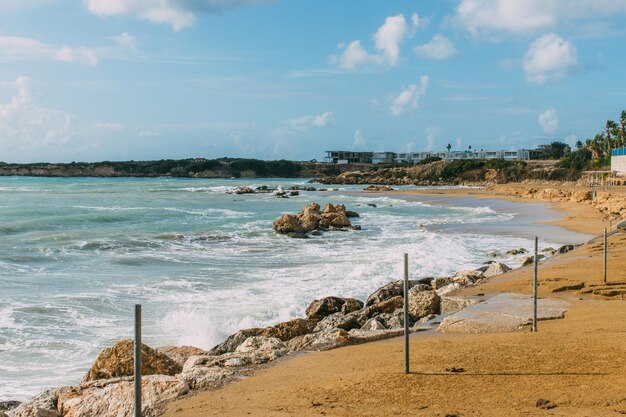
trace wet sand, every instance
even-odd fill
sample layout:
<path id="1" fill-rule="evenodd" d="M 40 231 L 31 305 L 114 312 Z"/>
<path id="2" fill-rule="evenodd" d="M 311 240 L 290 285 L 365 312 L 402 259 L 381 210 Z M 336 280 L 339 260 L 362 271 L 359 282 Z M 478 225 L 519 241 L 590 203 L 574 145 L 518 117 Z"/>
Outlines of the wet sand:
<path id="1" fill-rule="evenodd" d="M 259 371 L 253 376 L 217 391 L 203 393 L 169 404 L 165 415 L 169 417 L 200 416 L 495 416 L 617 416 L 626 414 L 626 235 L 615 234 L 609 237 L 609 286 L 602 283 L 602 241 L 598 238 L 566 254 L 555 256 L 539 266 L 539 297 L 563 299 L 571 305 L 563 320 L 539 321 L 539 333 L 530 333 L 528 328 L 518 332 L 493 334 L 441 334 L 433 332 L 413 334 L 411 338 L 411 375 L 403 374 L 403 338 L 296 356 Z M 480 285 L 461 290 L 460 295 L 474 297 L 505 292 L 532 293 L 532 267 L 526 267 L 495 277 Z M 568 212 L 563 219 L 550 222 L 578 232 L 597 234 L 606 224 L 605 218 L 592 207 L 584 204 L 556 203 L 555 207 Z M 443 190 L 444 195 L 501 198 L 483 190 Z M 556 407 L 549 410 L 536 407 L 539 399 L 550 400 Z M 448 368 L 463 368 L 464 372 L 450 373 Z M 426 195 L 439 195 L 442 190 L 430 190 Z M 562 289 L 583 285 L 582 289 Z M 524 201 L 511 196 L 510 201 Z"/>

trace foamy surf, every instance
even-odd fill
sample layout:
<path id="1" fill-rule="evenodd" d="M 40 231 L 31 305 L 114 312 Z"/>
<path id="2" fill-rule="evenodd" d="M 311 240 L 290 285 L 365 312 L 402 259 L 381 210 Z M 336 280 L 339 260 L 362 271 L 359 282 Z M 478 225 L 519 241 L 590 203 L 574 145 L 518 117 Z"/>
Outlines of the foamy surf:
<path id="1" fill-rule="evenodd" d="M 406 198 L 354 193 L 363 187 L 345 186 L 346 192 L 306 192 L 285 200 L 269 194 L 239 195 L 225 194 L 228 190 L 252 184 L 250 180 L 160 179 L 27 179 L 29 194 L 22 192 L 26 179 L 0 179 L 0 187 L 4 187 L 0 217 L 6 223 L 0 227 L 0 284 L 4 291 L 0 304 L 0 389 L 3 399 L 23 399 L 47 387 L 77 383 L 99 351 L 119 338 L 132 337 L 132 307 L 141 302 L 144 310 L 144 338 L 149 345 L 188 344 L 207 349 L 243 327 L 265 326 L 301 316 L 311 300 L 327 295 L 348 296 L 363 299 L 375 288 L 402 275 L 402 253 L 410 253 L 410 276 L 439 276 L 482 265 L 490 251 L 532 246 L 529 237 L 463 231 L 448 233 L 425 227 L 435 225 L 505 224 L 517 215 L 479 203 L 477 207 L 433 204 Z M 353 221 L 362 226 L 362 231 L 328 233 L 308 239 L 294 239 L 274 234 L 271 223 L 282 213 L 295 213 L 311 201 L 341 203 L 362 215 Z M 254 186 L 287 187 L 306 184 L 300 179 L 292 180 L 256 180 Z M 519 259 L 511 258 L 504 261 L 515 266 Z"/>

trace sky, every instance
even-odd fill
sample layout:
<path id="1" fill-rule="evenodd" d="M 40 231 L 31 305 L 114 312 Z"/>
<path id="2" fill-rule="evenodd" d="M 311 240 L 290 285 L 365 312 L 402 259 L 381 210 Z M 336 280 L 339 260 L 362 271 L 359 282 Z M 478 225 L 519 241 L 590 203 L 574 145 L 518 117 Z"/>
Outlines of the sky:
<path id="1" fill-rule="evenodd" d="M 443 150 L 449 142 L 454 150 L 528 148 L 558 140 L 573 144 L 601 131 L 607 119 L 617 119 L 626 105 L 626 54 L 626 0 L 340 0 L 0 0 L 0 162 L 53 162 L 238 157 L 266 159 L 323 160 L 325 150 L 408 151 Z"/>

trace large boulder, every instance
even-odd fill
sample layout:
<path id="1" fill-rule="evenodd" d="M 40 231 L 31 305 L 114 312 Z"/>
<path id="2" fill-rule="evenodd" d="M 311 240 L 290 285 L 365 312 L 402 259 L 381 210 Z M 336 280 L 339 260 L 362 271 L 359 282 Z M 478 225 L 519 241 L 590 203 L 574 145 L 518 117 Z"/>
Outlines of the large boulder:
<path id="1" fill-rule="evenodd" d="M 434 291 L 416 291 L 412 289 L 409 293 L 409 298 L 408 309 L 411 320 L 416 321 L 431 314 L 440 314 L 440 307 L 441 297 Z"/>
<path id="2" fill-rule="evenodd" d="M 304 233 L 305 230 L 294 215 L 288 214 L 283 214 L 280 218 L 274 221 L 273 224 L 274 230 L 278 233 L 284 234 L 295 233 Z"/>
<path id="3" fill-rule="evenodd" d="M 238 346 L 242 343 L 249 337 L 253 336 L 257 336 L 264 332 L 266 329 L 258 328 L 250 328 L 248 329 L 243 329 L 231 335 L 223 342 L 219 344 L 214 347 L 209 351 L 209 355 L 218 356 L 230 352 L 234 352 Z"/>
<path id="4" fill-rule="evenodd" d="M 185 363 L 189 357 L 196 355 L 202 355 L 207 353 L 199 348 L 191 346 L 165 346 L 156 348 L 156 350 L 166 355 L 172 359 L 176 362 L 182 367 Z"/>
<path id="5" fill-rule="evenodd" d="M 379 303 L 369 306 L 358 312 L 357 311 L 359 323 L 362 325 L 369 319 L 378 315 L 388 313 L 392 313 L 398 309 L 403 308 L 404 300 L 403 296 L 395 296 Z"/>
<path id="6" fill-rule="evenodd" d="M 235 374 L 233 369 L 227 367 L 198 365 L 196 366 L 190 367 L 180 375 L 180 379 L 187 383 L 190 389 L 195 390 L 203 390 L 217 388 L 222 385 L 225 379 Z"/>
<path id="7" fill-rule="evenodd" d="M 346 298 L 344 303 L 341 308 L 341 313 L 346 314 L 357 311 L 363 308 L 364 305 L 362 301 L 352 298 Z"/>
<path id="8" fill-rule="evenodd" d="M 318 321 L 329 315 L 336 313 L 341 311 L 341 309 L 345 302 L 345 299 L 338 297 L 330 296 L 321 299 L 317 299 L 312 302 L 307 308 L 305 312 L 306 315 L 309 320 Z"/>
<path id="9" fill-rule="evenodd" d="M 568 252 L 574 249 L 575 248 L 574 245 L 568 244 L 569 245 L 564 245 L 562 246 L 557 250 L 559 254 L 563 254 Z M 618 226 L 619 228 L 619 225 Z"/>
<path id="10" fill-rule="evenodd" d="M 511 270 L 512 269 L 503 263 L 495 262 L 493 262 L 488 265 L 487 269 L 483 272 L 483 276 L 487 278 L 494 276 L 503 274 Z"/>
<path id="11" fill-rule="evenodd" d="M 366 306 L 370 306 L 381 302 L 394 297 L 399 296 L 403 296 L 404 290 L 404 284 L 402 279 L 397 281 L 389 282 L 376 290 L 368 297 L 366 302 Z M 426 285 L 427 281 L 429 284 L 432 278 L 426 278 L 419 280 L 409 280 L 409 288 L 412 288 L 416 285 L 421 284 Z"/>
<path id="12" fill-rule="evenodd" d="M 65 417 L 105 416 L 130 417 L 134 416 L 134 382 L 129 378 L 113 378 L 115 379 L 96 381 L 80 385 L 59 395 L 58 404 L 58 410 Z M 176 377 L 163 375 L 150 375 L 142 379 L 142 410 L 141 415 L 145 417 L 155 417 L 161 413 L 161 408 L 165 402 L 173 400 L 188 393 L 190 388 L 186 382 Z"/>
<path id="13" fill-rule="evenodd" d="M 83 382 L 127 376 L 132 376 L 134 372 L 134 341 L 126 339 L 117 342 L 114 346 L 104 349 L 98 356 L 84 378 Z M 182 372 L 182 366 L 168 356 L 142 343 L 141 350 L 142 367 L 141 372 L 142 375 L 174 375 Z"/>
<path id="14" fill-rule="evenodd" d="M 22 403 L 17 407 L 7 413 L 12 417 L 56 417 L 60 415 L 57 412 L 59 395 L 72 389 L 72 387 L 67 386 L 58 388 L 46 390 L 40 393 L 28 401 Z"/>
<path id="15" fill-rule="evenodd" d="M 327 330 L 336 329 L 342 329 L 348 331 L 354 328 L 360 327 L 360 324 L 358 320 L 358 312 L 354 312 L 347 314 L 343 314 L 342 312 L 338 312 L 330 315 L 321 320 L 316 326 L 314 330 L 316 332 Z"/>
<path id="16" fill-rule="evenodd" d="M 325 206 L 321 215 L 323 219 L 327 220 L 330 226 L 338 228 L 347 227 L 351 226 L 351 223 L 346 213 L 345 206 L 341 205 L 334 205 L 329 203 Z"/>
<path id="17" fill-rule="evenodd" d="M 315 326 L 315 323 L 307 319 L 302 319 L 298 318 L 293 320 L 279 323 L 271 327 L 264 329 L 260 334 L 260 336 L 271 338 L 276 338 L 282 341 L 287 341 L 295 337 L 310 333 Z"/>
<path id="18" fill-rule="evenodd" d="M 303 208 L 301 212 L 296 215 L 297 219 L 304 230 L 306 232 L 312 231 L 317 229 L 319 222 L 322 218 L 320 210 L 320 206 L 316 203 L 311 203 Z"/>

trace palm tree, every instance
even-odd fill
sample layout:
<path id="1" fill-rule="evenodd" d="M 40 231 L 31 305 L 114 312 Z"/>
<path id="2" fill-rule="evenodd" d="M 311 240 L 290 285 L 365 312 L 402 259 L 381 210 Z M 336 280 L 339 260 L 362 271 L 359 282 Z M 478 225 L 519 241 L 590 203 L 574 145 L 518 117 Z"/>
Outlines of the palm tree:
<path id="1" fill-rule="evenodd" d="M 622 114 L 619 119 L 619 123 L 622 127 L 621 132 L 621 137 L 620 146 L 626 146 L 626 110 L 622 110 Z"/>
<path id="2" fill-rule="evenodd" d="M 609 119 L 606 123 L 605 127 L 606 135 L 606 142 L 605 146 L 607 150 L 607 154 L 611 154 L 612 149 L 615 147 L 614 144 L 615 132 L 616 132 L 618 128 L 617 124 L 613 121 Z"/>

